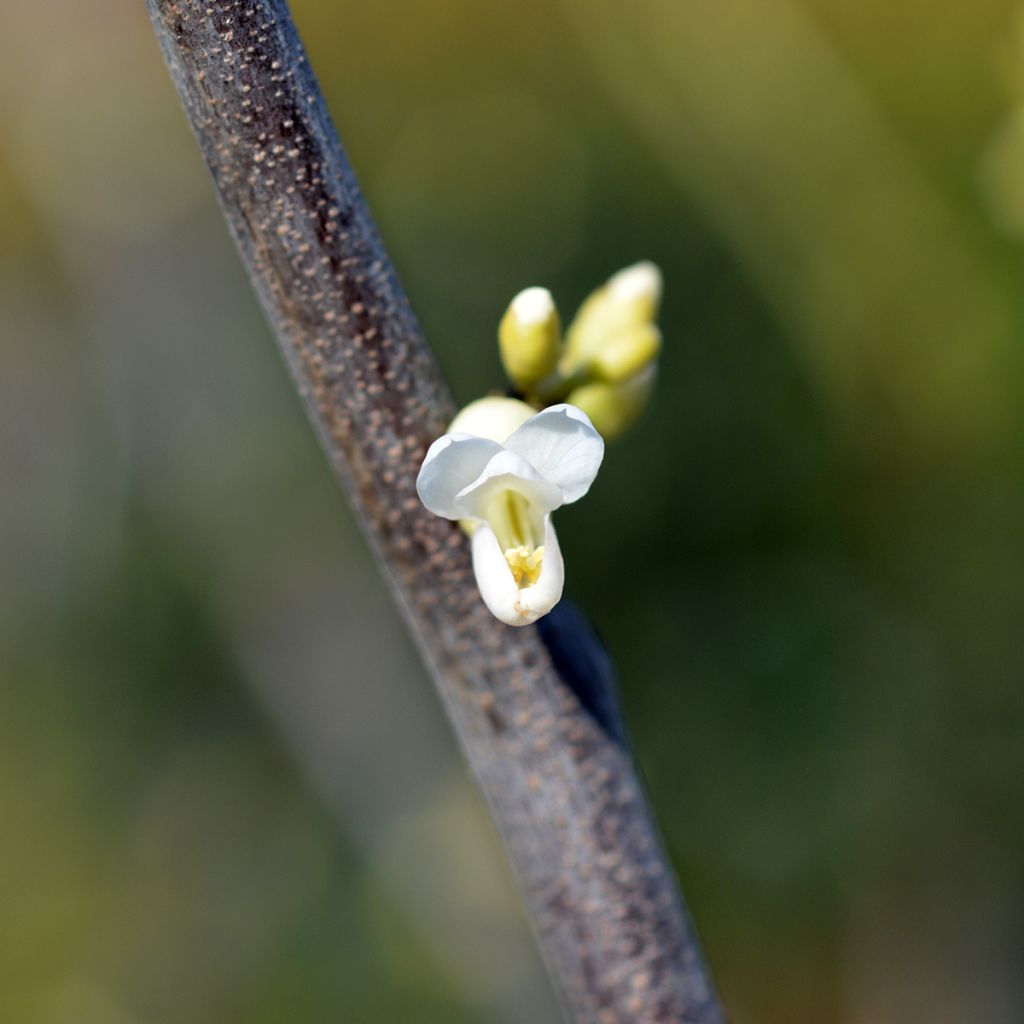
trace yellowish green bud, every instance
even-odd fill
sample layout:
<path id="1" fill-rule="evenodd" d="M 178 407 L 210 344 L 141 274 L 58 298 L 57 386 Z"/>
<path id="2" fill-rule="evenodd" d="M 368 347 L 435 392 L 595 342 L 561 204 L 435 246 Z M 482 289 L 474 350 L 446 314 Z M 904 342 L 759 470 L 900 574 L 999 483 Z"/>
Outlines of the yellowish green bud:
<path id="1" fill-rule="evenodd" d="M 567 349 L 560 369 L 567 375 L 586 366 L 599 355 L 608 342 L 617 335 L 652 323 L 657 314 L 662 288 L 661 274 L 656 265 L 647 260 L 619 271 L 584 301 L 567 333 Z"/>
<path id="2" fill-rule="evenodd" d="M 662 289 L 662 277 L 659 269 L 652 261 L 642 261 L 618 272 L 610 278 L 606 286 L 611 303 L 629 323 L 651 322 L 656 318 L 660 302 Z"/>
<path id="3" fill-rule="evenodd" d="M 502 362 L 508 377 L 518 386 L 526 388 L 550 374 L 558 360 L 561 347 L 561 326 L 555 305 L 549 290 L 538 287 L 533 287 L 520 292 L 511 303 L 499 326 L 499 345 Z"/>
<path id="4" fill-rule="evenodd" d="M 597 381 L 580 385 L 570 392 L 567 401 L 583 411 L 606 441 L 610 441 L 623 433 L 637 420 L 648 404 L 654 385 L 656 373 L 656 366 L 652 364 L 634 376 L 619 382 Z"/>
<path id="5" fill-rule="evenodd" d="M 654 324 L 646 323 L 610 337 L 591 362 L 590 369 L 594 376 L 607 382 L 622 382 L 635 375 L 652 363 L 658 356 L 661 345 L 661 332 Z"/>

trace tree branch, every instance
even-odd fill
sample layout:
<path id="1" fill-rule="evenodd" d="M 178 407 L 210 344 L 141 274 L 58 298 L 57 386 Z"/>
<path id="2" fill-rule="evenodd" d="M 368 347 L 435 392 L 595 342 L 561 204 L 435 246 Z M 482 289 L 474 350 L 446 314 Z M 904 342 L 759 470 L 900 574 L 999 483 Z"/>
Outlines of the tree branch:
<path id="1" fill-rule="evenodd" d="M 582 1022 L 695 1022 L 715 1024 L 725 1020 L 624 744 L 610 664 L 582 617 L 564 604 L 538 628 L 511 629 L 492 618 L 477 595 L 466 543 L 458 527 L 424 511 L 415 492 L 415 474 L 430 442 L 442 433 L 455 407 L 388 259 L 329 117 L 284 0 L 146 0 L 158 39 L 218 193 L 229 227 L 331 463 L 344 486 L 432 674 L 468 761 L 495 818 L 549 968 L 572 1019 Z"/>

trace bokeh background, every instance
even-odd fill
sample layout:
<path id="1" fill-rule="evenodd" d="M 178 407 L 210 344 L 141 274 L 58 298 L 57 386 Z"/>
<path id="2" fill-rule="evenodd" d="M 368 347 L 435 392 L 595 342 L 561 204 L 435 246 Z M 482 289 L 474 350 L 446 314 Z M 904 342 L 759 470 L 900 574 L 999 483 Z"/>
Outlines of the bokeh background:
<path id="1" fill-rule="evenodd" d="M 342 134 L 418 314 L 462 400 L 499 385 L 494 329 L 508 299 L 527 284 L 551 286 L 567 316 L 590 289 L 623 264 L 652 257 L 666 272 L 665 347 L 656 405 L 612 451 L 589 499 L 559 515 L 570 594 L 589 610 L 616 659 L 637 754 L 721 987 L 738 1024 L 1016 1024 L 1024 1018 L 1024 281 L 1024 12 L 1011 0 L 630 0 L 294 2 L 294 12 Z M 139 0 L 42 0 L 5 6 L 0 55 L 0 1020 L 14 1024 L 250 1024 L 343 1021 L 552 1024 L 558 1017 L 487 819 L 461 768 L 430 688 L 319 451 L 240 269 Z"/>

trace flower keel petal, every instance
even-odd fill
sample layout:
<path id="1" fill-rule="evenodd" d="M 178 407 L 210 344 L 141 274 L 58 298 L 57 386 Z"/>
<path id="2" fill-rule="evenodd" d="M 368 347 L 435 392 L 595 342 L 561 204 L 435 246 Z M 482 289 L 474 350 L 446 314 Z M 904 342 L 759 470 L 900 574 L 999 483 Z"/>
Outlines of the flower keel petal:
<path id="1" fill-rule="evenodd" d="M 549 612 L 560 600 L 564 583 L 564 564 L 553 525 L 548 517 L 545 522 L 545 542 L 540 576 L 534 584 L 522 588 L 518 587 L 493 530 L 485 523 L 474 532 L 472 539 L 472 553 L 474 572 L 481 596 L 490 612 L 501 621 L 512 626 L 528 625 Z"/>

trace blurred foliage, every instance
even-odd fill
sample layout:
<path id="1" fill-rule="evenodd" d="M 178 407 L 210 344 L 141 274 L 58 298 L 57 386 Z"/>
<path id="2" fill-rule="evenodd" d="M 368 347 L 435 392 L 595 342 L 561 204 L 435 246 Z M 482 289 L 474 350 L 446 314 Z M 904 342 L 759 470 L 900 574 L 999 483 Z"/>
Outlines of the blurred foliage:
<path id="1" fill-rule="evenodd" d="M 647 257 L 665 271 L 664 345 L 655 400 L 636 430 L 612 449 L 588 503 L 559 513 L 569 593 L 590 611 L 618 663 L 634 745 L 724 993 L 738 1022 L 1015 1022 L 1024 1016 L 1019 950 L 1024 942 L 1024 388 L 1019 247 L 1021 10 L 1010 0 L 941 5 L 823 0 L 563 0 L 558 4 L 294 2 L 315 68 L 413 302 L 462 401 L 500 384 L 495 331 L 509 297 L 530 284 L 549 286 L 569 310 L 614 269 Z M 126 0 L 13 5 L 0 40 L 0 763 L 0 1018 L 21 1024 L 310 1021 L 555 1021 L 556 1014 L 483 813 L 463 776 L 434 699 L 319 453 L 236 260 L 141 7 Z"/>

